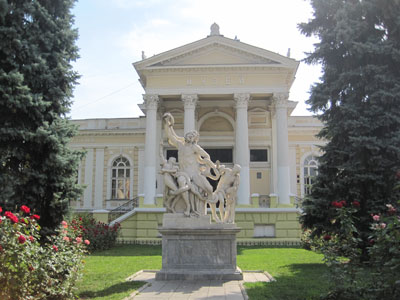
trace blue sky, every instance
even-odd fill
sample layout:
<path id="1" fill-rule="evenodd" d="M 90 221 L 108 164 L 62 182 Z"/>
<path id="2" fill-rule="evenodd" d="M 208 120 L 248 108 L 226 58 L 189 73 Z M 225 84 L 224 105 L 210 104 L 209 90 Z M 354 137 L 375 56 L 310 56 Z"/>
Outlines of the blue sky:
<path id="1" fill-rule="evenodd" d="M 75 88 L 74 97 L 70 115 L 71 119 L 130 117 L 136 117 L 142 114 L 137 104 L 142 103 L 143 89 L 140 85 L 132 63 L 141 59 L 141 51 L 145 51 L 148 57 L 206 37 L 209 33 L 211 23 L 216 22 L 220 27 L 220 31 L 225 37 L 232 38 L 236 36 L 243 42 L 285 55 L 291 47 L 291 57 L 300 60 L 304 58 L 304 52 L 312 50 L 316 39 L 302 36 L 296 27 L 298 23 L 305 22 L 313 16 L 309 2 L 301 0 L 249 0 L 245 1 L 229 0 L 143 0 L 79 0 L 73 10 L 75 17 L 75 26 L 79 31 L 78 47 L 80 48 L 80 58 L 73 66 L 81 75 L 80 84 Z M 299 103 L 293 115 L 309 115 L 304 102 L 308 97 L 308 91 L 311 84 L 319 79 L 320 73 L 320 66 L 308 66 L 301 62 L 297 75 L 297 79 L 292 87 L 289 99 Z"/>

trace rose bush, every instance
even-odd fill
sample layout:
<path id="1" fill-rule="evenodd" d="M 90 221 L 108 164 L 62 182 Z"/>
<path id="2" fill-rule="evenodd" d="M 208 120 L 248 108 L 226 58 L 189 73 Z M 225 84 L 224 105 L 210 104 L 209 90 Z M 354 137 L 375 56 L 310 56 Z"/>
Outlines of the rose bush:
<path id="1" fill-rule="evenodd" d="M 361 260 L 361 249 L 357 246 L 361 242 L 360 234 L 354 225 L 357 220 L 355 213 L 358 207 L 356 203 L 346 207 L 338 202 L 331 204 L 338 209 L 338 216 L 330 222 L 340 223 L 340 230 L 330 233 L 326 232 L 322 238 L 308 239 L 308 244 L 324 254 L 325 261 L 330 268 L 330 276 L 333 280 L 331 291 L 321 299 L 329 300 L 333 299 L 350 300 L 360 299 L 367 300 L 383 299 L 388 300 L 400 299 L 400 222 L 399 207 L 387 203 L 385 212 L 370 215 L 372 233 L 369 237 L 368 261 Z"/>
<path id="2" fill-rule="evenodd" d="M 83 215 L 73 219 L 71 223 L 72 226 L 79 227 L 82 231 L 82 238 L 91 242 L 87 245 L 88 251 L 104 250 L 109 249 L 115 246 L 116 242 L 120 229 L 120 224 L 116 223 L 112 226 L 96 220 L 90 215 Z"/>
<path id="3" fill-rule="evenodd" d="M 30 208 L 23 205 L 19 213 L 7 211 L 2 214 L 2 208 L 0 208 L 0 299 L 8 300 L 31 299 L 73 299 L 75 283 L 80 278 L 83 265 L 83 256 L 86 250 L 86 244 L 77 242 L 76 239 L 82 237 L 82 231 L 78 225 L 75 229 L 66 223 L 57 230 L 55 235 L 50 236 L 46 242 L 41 244 L 39 241 L 40 237 L 39 233 L 40 227 L 37 222 L 41 217 L 34 214 L 30 216 Z"/>

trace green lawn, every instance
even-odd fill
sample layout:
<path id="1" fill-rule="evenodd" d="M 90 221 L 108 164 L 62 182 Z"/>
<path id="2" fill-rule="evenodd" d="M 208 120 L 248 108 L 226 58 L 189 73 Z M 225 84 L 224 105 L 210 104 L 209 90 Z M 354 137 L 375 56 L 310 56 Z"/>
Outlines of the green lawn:
<path id="1" fill-rule="evenodd" d="M 312 299 L 327 290 L 327 282 L 324 275 L 326 268 L 322 263 L 322 256 L 306 250 L 293 248 L 271 248 L 249 247 L 238 247 L 237 265 L 243 270 L 266 270 L 278 281 L 271 283 L 246 283 L 246 289 L 251 300 L 261 299 L 298 300 Z M 161 269 L 161 246 L 123 245 L 110 250 L 94 253 L 86 258 L 86 263 L 83 279 L 78 286 L 78 294 L 81 299 L 113 300 L 122 299 L 127 296 L 141 285 L 130 282 L 126 283 L 125 279 L 136 272 L 143 269 Z"/>

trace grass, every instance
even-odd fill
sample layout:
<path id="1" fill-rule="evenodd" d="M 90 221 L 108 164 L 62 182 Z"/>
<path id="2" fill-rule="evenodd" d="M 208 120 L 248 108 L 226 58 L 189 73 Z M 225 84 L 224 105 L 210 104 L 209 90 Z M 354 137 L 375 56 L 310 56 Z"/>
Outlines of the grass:
<path id="1" fill-rule="evenodd" d="M 143 284 L 124 281 L 126 278 L 140 270 L 145 269 L 161 269 L 161 246 L 131 245 L 118 246 L 110 250 L 93 253 L 85 259 L 85 265 L 83 279 L 78 285 L 78 294 L 80 299 L 113 300 L 120 300 L 129 295 Z"/>
<path id="2" fill-rule="evenodd" d="M 238 248 L 237 264 L 243 270 L 261 270 L 266 271 L 272 275 L 276 280 L 275 282 L 265 283 L 260 282 L 256 283 L 246 283 L 245 286 L 250 300 L 266 299 L 271 300 L 305 300 L 318 299 L 320 294 L 328 291 L 328 283 L 325 277 L 326 267 L 322 262 L 322 255 L 302 249 L 290 248 Z"/>
<path id="3" fill-rule="evenodd" d="M 294 248 L 271 248 L 249 247 L 238 247 L 237 265 L 243 270 L 266 270 L 278 281 L 271 283 L 246 283 L 246 289 L 250 300 L 265 299 L 278 300 L 304 300 L 314 299 L 329 287 L 323 275 L 327 269 L 322 262 L 322 256 L 306 250 Z M 78 284 L 78 294 L 80 299 L 113 300 L 119 300 L 124 298 L 140 287 L 140 283 L 125 282 L 125 279 L 136 272 L 143 269 L 161 269 L 161 246 L 123 245 L 110 250 L 94 253 L 87 257 L 83 280 Z"/>

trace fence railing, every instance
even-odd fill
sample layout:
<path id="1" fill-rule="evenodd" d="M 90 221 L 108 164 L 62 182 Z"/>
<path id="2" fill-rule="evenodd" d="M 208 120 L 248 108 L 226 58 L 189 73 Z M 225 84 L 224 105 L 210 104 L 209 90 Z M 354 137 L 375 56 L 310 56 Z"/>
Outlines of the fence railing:
<path id="1" fill-rule="evenodd" d="M 109 223 L 115 220 L 119 217 L 128 212 L 132 210 L 136 207 L 138 207 L 139 197 L 136 197 L 128 201 L 116 208 L 110 211 L 108 215 L 108 221 Z"/>

